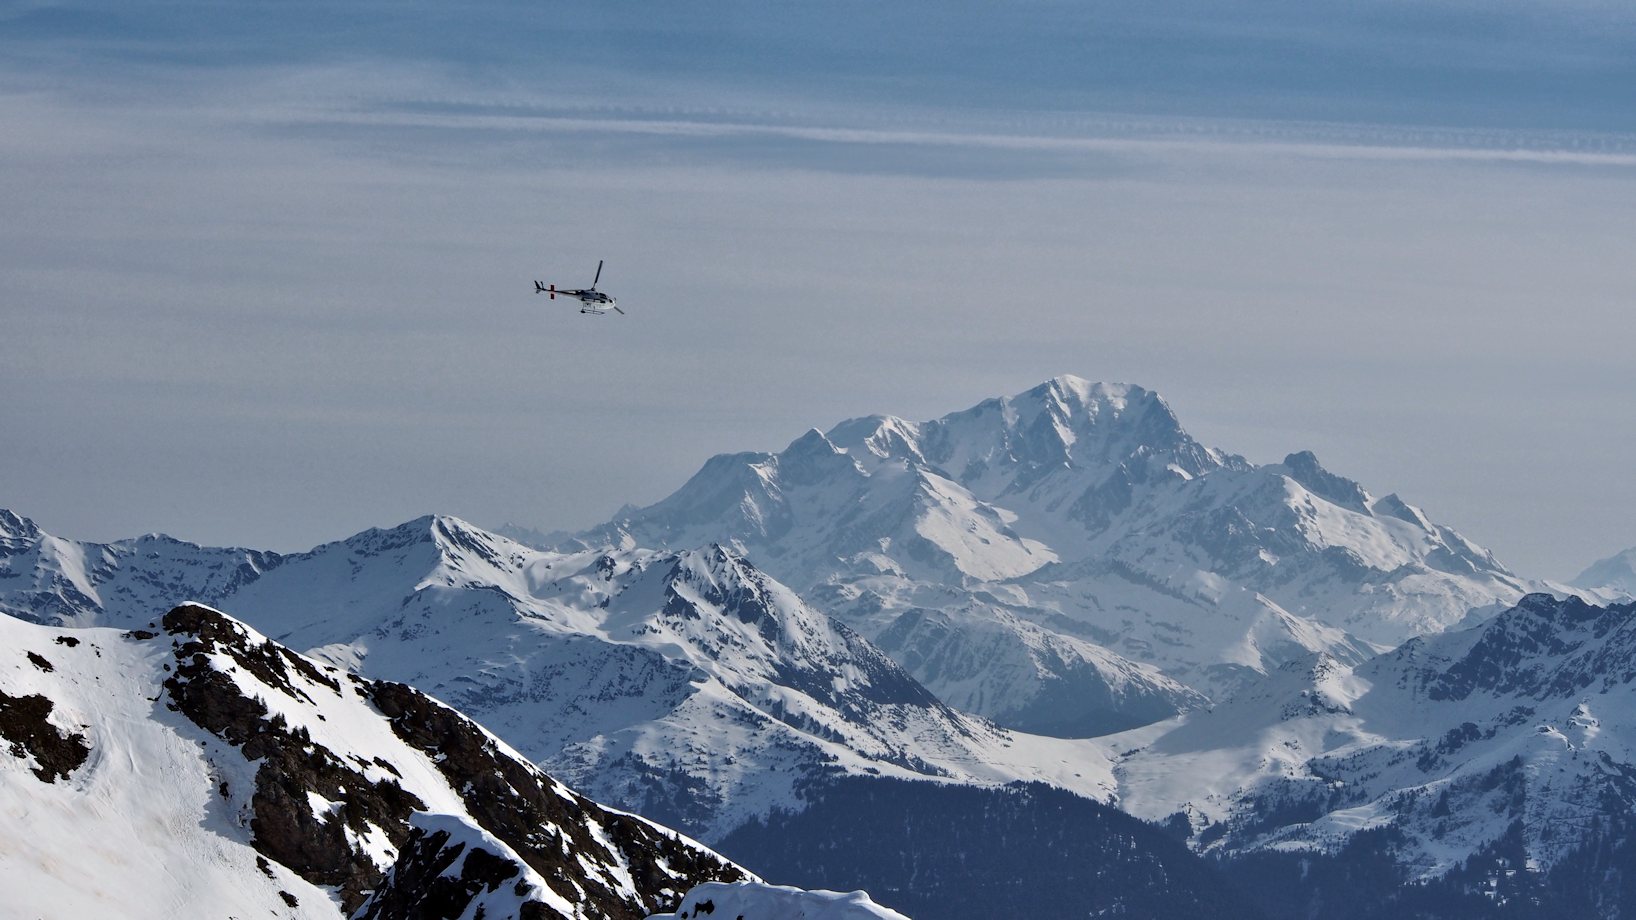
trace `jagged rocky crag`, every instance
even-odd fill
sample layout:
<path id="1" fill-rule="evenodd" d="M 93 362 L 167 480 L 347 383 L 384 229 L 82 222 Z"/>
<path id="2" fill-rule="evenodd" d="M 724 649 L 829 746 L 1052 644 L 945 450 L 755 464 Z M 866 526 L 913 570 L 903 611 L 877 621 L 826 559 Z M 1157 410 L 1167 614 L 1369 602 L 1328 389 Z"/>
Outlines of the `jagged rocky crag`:
<path id="1" fill-rule="evenodd" d="M 640 918 L 673 906 L 698 882 L 749 877 L 719 856 L 642 819 L 603 808 L 554 781 L 466 717 L 402 684 L 370 681 L 297 655 L 220 612 L 186 604 L 167 613 L 156 629 L 123 633 L 102 629 L 64 631 L 0 617 L 11 662 L 0 661 L 0 688 L 8 713 L 26 712 L 28 733 L 0 758 L 0 812 L 39 829 L 27 848 L 0 852 L 0 889 L 26 892 L 19 907 L 29 916 L 222 914 L 240 912 L 311 917 L 575 917 Z M 147 893 L 135 906 L 111 879 Z M 10 706 L 12 700 L 44 700 L 54 705 L 37 720 L 42 705 Z M 77 762 L 52 751 L 77 745 Z M 48 657 L 49 671 L 31 660 Z"/>

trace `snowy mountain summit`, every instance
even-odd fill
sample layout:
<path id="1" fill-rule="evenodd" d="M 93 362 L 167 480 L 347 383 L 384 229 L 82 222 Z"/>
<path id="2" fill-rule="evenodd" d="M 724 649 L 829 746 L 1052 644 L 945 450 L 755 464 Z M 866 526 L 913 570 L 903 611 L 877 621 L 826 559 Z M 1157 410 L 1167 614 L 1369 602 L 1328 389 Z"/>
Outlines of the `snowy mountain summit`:
<path id="1" fill-rule="evenodd" d="M 1029 731 L 1087 735 L 1140 724 L 1196 705 L 1280 664 L 1320 651 L 1346 663 L 1460 621 L 1474 608 L 1514 601 L 1531 587 L 1479 547 L 1393 494 L 1378 498 L 1301 451 L 1263 467 L 1192 439 L 1164 399 L 1142 387 L 1059 377 L 1018 395 L 993 399 L 929 422 L 874 415 L 807 432 L 780 452 L 716 456 L 669 498 L 578 536 L 576 546 L 688 546 L 721 541 L 876 642 L 947 703 Z"/>
<path id="2" fill-rule="evenodd" d="M 1630 597 L 1636 597 L 1636 546 L 1594 563 L 1573 579 L 1572 584 L 1585 589 L 1602 589 Z"/>

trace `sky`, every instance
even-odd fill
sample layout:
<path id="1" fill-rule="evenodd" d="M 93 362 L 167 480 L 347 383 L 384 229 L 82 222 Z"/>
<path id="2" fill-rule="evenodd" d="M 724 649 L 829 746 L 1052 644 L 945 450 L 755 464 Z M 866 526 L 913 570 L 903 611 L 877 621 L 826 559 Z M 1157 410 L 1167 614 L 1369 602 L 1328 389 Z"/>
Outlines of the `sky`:
<path id="1" fill-rule="evenodd" d="M 1636 7 L 1607 1 L 1206 2 L 415 3 L 0 2 L 0 502 L 63 536 L 102 541 L 156 530 L 204 543 L 294 550 L 435 511 L 485 524 L 577 529 L 665 496 L 715 452 L 779 449 L 808 429 L 875 412 L 927 419 L 1064 374 L 1140 384 L 1163 393 L 1195 437 L 1262 463 L 1311 448 L 1330 469 L 1424 507 L 1526 574 L 1560 579 L 1636 541 L 1636 374 L 1629 356 L 1636 327 Z M 598 260 L 628 316 L 586 317 L 532 294 L 533 279 L 585 285 Z"/>

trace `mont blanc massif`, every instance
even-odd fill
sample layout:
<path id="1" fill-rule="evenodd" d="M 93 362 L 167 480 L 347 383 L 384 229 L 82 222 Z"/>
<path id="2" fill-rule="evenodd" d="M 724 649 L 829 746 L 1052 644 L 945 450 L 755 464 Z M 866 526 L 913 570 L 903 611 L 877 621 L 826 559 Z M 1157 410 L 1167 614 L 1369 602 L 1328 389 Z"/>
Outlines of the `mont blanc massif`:
<path id="1" fill-rule="evenodd" d="M 1160 918 L 1627 917 L 1636 911 L 1636 608 L 1631 553 L 1602 561 L 1572 586 L 1535 581 L 1395 494 L 1376 494 L 1301 451 L 1264 466 L 1194 440 L 1155 392 L 1064 377 L 924 423 L 877 415 L 806 432 L 779 452 L 717 455 L 668 498 L 577 534 L 479 526 L 435 514 L 293 554 L 201 546 L 156 534 L 101 545 L 50 534 L 19 513 L 0 511 L 0 876 L 0 913 L 8 917 L 919 918 L 1132 916 Z"/>

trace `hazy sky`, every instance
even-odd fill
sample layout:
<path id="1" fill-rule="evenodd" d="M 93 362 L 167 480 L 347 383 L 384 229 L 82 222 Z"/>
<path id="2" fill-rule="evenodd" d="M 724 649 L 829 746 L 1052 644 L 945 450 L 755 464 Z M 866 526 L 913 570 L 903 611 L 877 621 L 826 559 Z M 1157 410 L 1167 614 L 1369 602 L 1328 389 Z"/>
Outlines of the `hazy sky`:
<path id="1" fill-rule="evenodd" d="M 1195 436 L 1263 463 L 1302 448 L 1379 494 L 1396 491 L 1529 574 L 1561 578 L 1636 540 L 1636 362 L 1636 7 L 1615 2 L 927 3 L 137 3 L 0 3 L 0 502 L 67 536 L 103 540 L 157 529 L 199 541 L 292 550 L 431 511 L 546 528 L 584 526 L 669 493 L 715 451 L 780 448 L 805 430 L 870 412 L 930 418 L 1062 373 L 1139 383 L 1164 393 Z M 629 316 L 586 317 L 532 294 L 533 278 L 583 285 L 599 260 Z"/>

